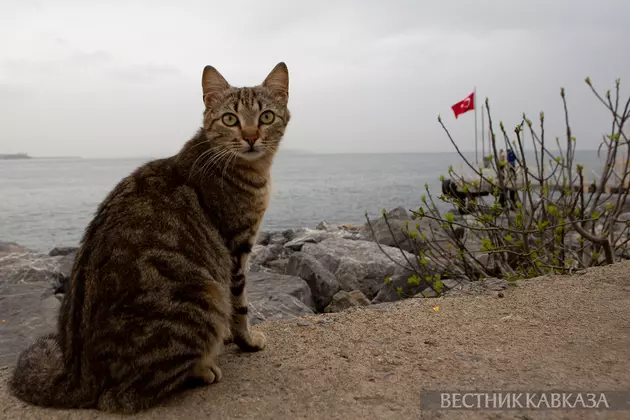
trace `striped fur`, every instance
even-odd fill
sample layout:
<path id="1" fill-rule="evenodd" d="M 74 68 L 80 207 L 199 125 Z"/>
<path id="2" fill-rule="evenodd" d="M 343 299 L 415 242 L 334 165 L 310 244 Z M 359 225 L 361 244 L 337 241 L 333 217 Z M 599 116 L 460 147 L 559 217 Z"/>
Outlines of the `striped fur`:
<path id="1" fill-rule="evenodd" d="M 269 201 L 271 164 L 290 118 L 288 108 L 288 74 L 285 64 L 279 63 L 260 86 L 241 88 L 231 87 L 213 67 L 205 67 L 202 82 L 205 107 L 203 128 L 174 156 L 149 162 L 123 179 L 103 201 L 85 231 L 74 265 L 70 283 L 60 313 L 57 333 L 42 337 L 21 354 L 10 382 L 12 392 L 23 400 L 40 406 L 97 408 L 104 411 L 130 413 L 149 408 L 181 388 L 188 379 L 198 378 L 208 383 L 218 382 L 223 377 L 216 358 L 229 335 L 245 351 L 257 351 L 265 346 L 265 335 L 250 328 L 245 287 L 247 260 Z M 259 121 L 264 111 L 273 111 L 274 119 L 267 116 L 264 123 Z M 230 125 L 234 120 L 223 116 L 233 112 L 239 124 Z"/>

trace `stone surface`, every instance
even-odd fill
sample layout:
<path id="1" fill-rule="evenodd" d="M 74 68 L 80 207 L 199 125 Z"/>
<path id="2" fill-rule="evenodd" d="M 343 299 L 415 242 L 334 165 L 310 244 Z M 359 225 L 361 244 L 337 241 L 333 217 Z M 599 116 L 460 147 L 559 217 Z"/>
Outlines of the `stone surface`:
<path id="1" fill-rule="evenodd" d="M 249 314 L 250 322 L 254 324 L 269 320 L 291 319 L 296 317 L 314 314 L 312 296 L 308 285 L 302 278 L 277 273 L 260 271 L 248 273 L 246 291 L 249 303 Z"/>
<path id="2" fill-rule="evenodd" d="M 268 268 L 269 266 L 270 271 L 276 272 L 282 274 L 289 274 L 287 273 L 286 272 L 286 268 L 288 264 L 289 259 L 287 258 L 282 258 L 277 260 L 269 261 L 267 264 Z"/>
<path id="3" fill-rule="evenodd" d="M 257 324 L 266 321 L 289 319 L 302 316 L 314 315 L 313 310 L 298 299 L 288 294 L 284 293 L 273 295 L 262 292 L 248 292 L 249 306 L 249 318 L 251 324 Z"/>
<path id="4" fill-rule="evenodd" d="M 336 237 L 341 236 L 335 232 L 331 232 L 323 230 L 309 230 L 296 237 L 290 241 L 284 244 L 284 247 L 290 249 L 294 251 L 300 251 L 305 243 L 318 243 L 328 238 L 332 237 Z"/>
<path id="5" fill-rule="evenodd" d="M 259 245 L 254 245 L 250 254 L 249 258 L 248 263 L 254 265 L 264 265 L 266 262 L 275 258 L 275 254 L 273 249 L 269 246 Z"/>
<path id="6" fill-rule="evenodd" d="M 381 244 L 399 248 L 409 252 L 416 252 L 420 250 L 426 249 L 428 240 L 433 242 L 438 241 L 447 241 L 448 237 L 439 226 L 438 223 L 429 219 L 411 220 L 405 208 L 400 206 L 390 210 L 387 214 L 387 220 L 383 217 L 378 218 L 365 223 L 360 232 L 361 238 L 366 240 L 375 241 Z M 415 239 L 409 235 L 409 231 L 414 231 L 418 235 Z M 423 241 L 421 234 L 425 235 L 427 239 Z"/>
<path id="7" fill-rule="evenodd" d="M 50 251 L 48 255 L 52 257 L 53 256 L 63 256 L 74 253 L 78 250 L 78 247 L 55 247 Z"/>
<path id="8" fill-rule="evenodd" d="M 330 304 L 333 296 L 340 288 L 339 283 L 333 274 L 322 265 L 316 258 L 311 255 L 300 252 L 296 252 L 291 255 L 286 266 L 286 274 L 297 276 L 306 281 L 310 288 L 316 310 L 322 312 L 324 308 Z"/>
<path id="9" fill-rule="evenodd" d="M 15 283 L 0 282 L 0 318 L 4 321 L 0 323 L 0 366 L 14 364 L 20 352 L 24 349 L 39 336 L 54 331 L 60 302 L 54 294 L 52 284 L 46 280 L 41 282 Z"/>
<path id="10" fill-rule="evenodd" d="M 32 252 L 27 248 L 20 245 L 14 242 L 12 242 L 0 241 L 0 256 L 1 254 L 10 253 L 21 253 Z"/>
<path id="11" fill-rule="evenodd" d="M 50 257 L 45 254 L 41 254 L 33 252 L 12 252 L 0 254 L 0 282 L 14 284 L 32 282 L 46 282 L 59 285 L 62 281 L 61 277 L 63 277 L 59 270 L 61 257 Z"/>
<path id="12" fill-rule="evenodd" d="M 334 295 L 330 304 L 325 308 L 324 312 L 328 313 L 333 312 L 339 312 L 352 307 L 362 306 L 366 306 L 370 304 L 370 301 L 366 298 L 364 294 L 357 290 L 354 290 L 349 292 L 342 290 Z"/>
<path id="13" fill-rule="evenodd" d="M 390 276 L 404 271 L 404 267 L 408 265 L 401 253 L 400 249 L 385 246 L 381 247 L 396 263 L 386 256 L 375 242 L 360 240 L 350 240 L 337 237 L 327 239 L 319 243 L 305 243 L 301 252 L 314 256 L 328 271 L 334 274 L 344 291 L 359 290 L 369 298 L 373 298 L 376 294 L 386 276 Z M 412 254 L 407 254 L 408 259 L 413 260 Z M 397 265 L 402 263 L 403 267 Z"/>
<path id="14" fill-rule="evenodd" d="M 389 277 L 389 281 L 384 281 L 377 294 L 372 300 L 372 303 L 391 302 L 411 297 L 423 290 L 428 286 L 426 282 L 422 278 L 418 284 L 412 281 L 408 281 L 410 277 L 414 276 L 414 272 L 410 271 L 407 271 L 403 273 Z"/>
<path id="15" fill-rule="evenodd" d="M 257 244 L 266 246 L 269 245 L 283 245 L 287 242 L 293 239 L 296 235 L 296 230 L 292 229 L 288 229 L 281 231 L 264 231 L 259 233 L 257 241 Z M 302 230 L 298 230 L 299 233 Z"/>

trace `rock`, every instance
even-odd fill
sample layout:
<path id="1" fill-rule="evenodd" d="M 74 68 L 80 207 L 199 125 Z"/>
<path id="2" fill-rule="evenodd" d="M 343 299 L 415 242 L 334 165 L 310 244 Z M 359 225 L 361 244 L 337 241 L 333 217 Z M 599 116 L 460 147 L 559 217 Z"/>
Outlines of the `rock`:
<path id="1" fill-rule="evenodd" d="M 360 236 L 357 232 L 336 227 L 332 227 L 329 225 L 325 225 L 329 228 L 327 230 L 319 229 L 314 230 L 312 229 L 303 229 L 296 231 L 294 237 L 288 242 L 284 244 L 284 247 L 293 251 L 300 251 L 305 243 L 318 243 L 331 238 L 337 238 L 350 239 L 354 240 L 359 239 Z"/>
<path id="2" fill-rule="evenodd" d="M 54 331 L 60 303 L 53 293 L 52 285 L 47 281 L 42 282 L 14 283 L 0 282 L 0 306 L 2 310 L 1 318 L 6 321 L 0 325 L 0 366 L 13 365 L 17 360 L 18 355 L 39 336 Z"/>
<path id="3" fill-rule="evenodd" d="M 273 296 L 278 296 L 282 294 L 286 294 L 294 297 L 310 308 L 314 308 L 313 300 L 310 289 L 307 283 L 300 277 L 269 272 L 250 272 L 247 276 L 247 284 L 246 288 L 248 297 L 255 295 L 268 297 Z"/>
<path id="4" fill-rule="evenodd" d="M 59 261 L 59 266 L 58 270 L 60 274 L 58 280 L 59 282 L 56 286 L 56 293 L 65 293 L 66 289 L 66 285 L 70 280 L 72 272 L 73 265 L 76 257 L 76 251 L 74 251 L 61 257 Z"/>
<path id="5" fill-rule="evenodd" d="M 451 241 L 449 237 L 435 220 L 424 218 L 420 219 L 410 218 L 407 212 L 403 207 L 399 206 L 387 213 L 387 222 L 383 216 L 364 224 L 361 229 L 360 234 L 362 239 L 370 241 L 375 241 L 381 244 L 389 246 L 398 247 L 408 252 L 415 253 L 426 249 L 429 242 L 443 242 L 444 246 Z M 460 238 L 465 234 L 465 229 L 461 227 L 456 227 L 454 230 L 454 235 Z M 412 235 L 408 234 L 411 230 Z"/>
<path id="6" fill-rule="evenodd" d="M 400 220 L 410 220 L 410 218 L 405 208 L 401 206 L 399 206 L 387 212 L 387 216 L 390 218 Z"/>
<path id="7" fill-rule="evenodd" d="M 434 298 L 438 296 L 438 294 L 436 291 L 429 287 L 427 287 L 421 292 L 415 295 L 414 297 L 419 298 Z"/>
<path id="8" fill-rule="evenodd" d="M 302 248 L 302 252 L 313 256 L 329 271 L 334 274 L 339 282 L 341 289 L 348 291 L 360 289 L 367 298 L 373 298 L 381 286 L 385 277 L 402 273 L 408 264 L 401 254 L 401 250 L 386 246 L 382 246 L 383 250 L 395 261 L 404 266 L 403 268 L 388 258 L 379 248 L 375 242 L 360 240 L 349 240 L 337 237 L 331 237 L 319 243 L 306 243 Z M 406 253 L 407 258 L 413 261 L 413 255 Z"/>
<path id="9" fill-rule="evenodd" d="M 448 237 L 438 223 L 429 219 L 424 219 L 412 221 L 404 208 L 399 206 L 387 213 L 387 220 L 383 217 L 369 222 L 364 225 L 360 232 L 361 238 L 389 246 L 394 246 L 409 252 L 416 252 L 416 249 L 421 250 L 426 249 L 427 245 L 427 241 L 447 241 Z M 415 240 L 409 235 L 409 231 L 414 231 L 418 234 Z M 426 240 L 422 239 L 421 234 L 426 236 Z"/>
<path id="10" fill-rule="evenodd" d="M 327 231 L 315 230 L 308 230 L 303 234 L 296 237 L 290 241 L 284 244 L 284 247 L 294 251 L 300 251 L 305 243 L 318 243 L 334 235 Z"/>
<path id="11" fill-rule="evenodd" d="M 14 242 L 10 242 L 0 241 L 0 253 L 22 253 L 33 252 L 27 248 L 20 245 Z"/>
<path id="12" fill-rule="evenodd" d="M 62 303 L 56 295 L 52 295 L 43 299 L 41 302 L 41 314 L 43 322 L 51 329 L 55 329 L 57 325 L 57 321 L 59 313 Z"/>
<path id="13" fill-rule="evenodd" d="M 425 289 L 428 285 L 424 279 L 420 279 L 418 283 L 409 280 L 415 273 L 411 271 L 407 271 L 404 273 L 390 277 L 388 281 L 384 281 L 377 294 L 372 300 L 372 303 L 391 302 L 411 297 Z"/>
<path id="14" fill-rule="evenodd" d="M 281 232 L 282 237 L 283 236 L 285 243 L 295 238 L 300 232 L 304 230 L 305 229 L 300 229 L 296 230 L 292 229 L 288 229 Z"/>
<path id="15" fill-rule="evenodd" d="M 257 236 L 256 243 L 256 245 L 262 245 L 266 246 L 269 244 L 271 236 L 271 232 L 267 231 L 260 231 Z"/>
<path id="16" fill-rule="evenodd" d="M 442 280 L 443 286 L 447 289 L 452 289 L 456 287 L 463 287 L 467 285 L 471 282 L 470 281 L 462 278 L 463 279 L 444 279 Z"/>
<path id="17" fill-rule="evenodd" d="M 5 254 L 0 261 L 0 282 L 14 284 L 20 283 L 41 282 L 47 282 L 50 284 L 59 284 L 61 274 L 59 270 L 59 265 L 60 257 L 49 257 L 48 255 L 31 252 L 22 253 L 14 252 Z"/>
<path id="18" fill-rule="evenodd" d="M 316 258 L 311 255 L 299 252 L 291 254 L 286 267 L 286 274 L 297 276 L 306 281 L 310 288 L 316 310 L 321 312 L 329 305 L 334 294 L 338 292 L 340 287 L 338 282 L 334 275 L 323 266 Z"/>
<path id="19" fill-rule="evenodd" d="M 283 293 L 276 295 L 270 295 L 263 293 L 256 292 L 252 293 L 248 292 L 249 306 L 249 318 L 251 324 L 257 324 L 266 321 L 290 319 L 303 316 L 315 315 L 313 311 L 301 301 L 293 296 Z"/>
<path id="20" fill-rule="evenodd" d="M 286 273 L 286 268 L 288 264 L 289 259 L 287 258 L 281 258 L 281 259 L 270 261 L 266 264 L 272 272 L 274 272 L 282 274 L 288 274 L 290 273 Z"/>
<path id="21" fill-rule="evenodd" d="M 336 228 L 336 226 L 331 225 L 326 221 L 320 221 L 316 227 L 315 228 L 315 229 L 320 230 L 328 231 L 337 229 Z"/>
<path id="22" fill-rule="evenodd" d="M 76 253 L 78 249 L 78 247 L 55 247 L 50 251 L 48 255 L 52 257 L 57 256 L 64 256 L 72 253 Z"/>
<path id="23" fill-rule="evenodd" d="M 275 256 L 273 250 L 268 246 L 258 245 L 254 245 L 251 252 L 249 257 L 248 264 L 253 265 L 264 265 L 268 261 L 274 259 Z"/>
<path id="24" fill-rule="evenodd" d="M 261 265 L 255 264 L 250 264 L 248 270 L 248 272 L 271 272 L 273 271 L 269 268 Z"/>
<path id="25" fill-rule="evenodd" d="M 355 290 L 348 292 L 344 290 L 341 290 L 334 295 L 330 304 L 325 308 L 324 312 L 328 313 L 333 312 L 339 312 L 352 307 L 361 306 L 366 306 L 370 304 L 369 300 L 365 296 L 364 294 L 357 290 Z"/>

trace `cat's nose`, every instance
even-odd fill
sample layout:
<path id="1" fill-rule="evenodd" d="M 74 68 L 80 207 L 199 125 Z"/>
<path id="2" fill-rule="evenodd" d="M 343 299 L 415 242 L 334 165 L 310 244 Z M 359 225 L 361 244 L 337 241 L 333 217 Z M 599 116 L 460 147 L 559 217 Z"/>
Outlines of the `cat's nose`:
<path id="1" fill-rule="evenodd" d="M 251 146 L 258 140 L 260 136 L 259 131 L 257 127 L 244 127 L 242 130 L 242 136 L 245 141 Z"/>

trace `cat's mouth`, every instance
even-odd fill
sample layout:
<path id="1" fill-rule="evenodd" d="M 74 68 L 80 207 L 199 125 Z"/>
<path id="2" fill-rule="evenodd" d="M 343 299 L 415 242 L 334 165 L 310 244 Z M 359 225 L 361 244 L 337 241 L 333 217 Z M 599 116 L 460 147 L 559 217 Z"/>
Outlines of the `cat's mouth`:
<path id="1" fill-rule="evenodd" d="M 246 160 L 251 161 L 257 159 L 263 155 L 263 151 L 260 148 L 251 146 L 253 147 L 250 147 L 246 150 L 239 153 L 241 157 L 245 159 Z"/>

